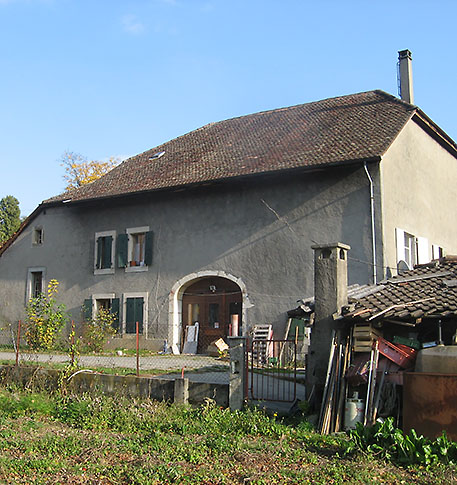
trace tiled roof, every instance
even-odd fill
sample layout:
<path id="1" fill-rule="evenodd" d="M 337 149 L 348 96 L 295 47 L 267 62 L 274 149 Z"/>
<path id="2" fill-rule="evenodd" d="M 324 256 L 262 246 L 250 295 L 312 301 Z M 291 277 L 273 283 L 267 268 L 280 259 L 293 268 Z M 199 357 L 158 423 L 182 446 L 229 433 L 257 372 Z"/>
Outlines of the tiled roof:
<path id="1" fill-rule="evenodd" d="M 364 287 L 364 295 L 357 298 L 349 298 L 349 305 L 342 310 L 345 318 L 357 320 L 373 321 L 382 319 L 397 320 L 413 322 L 418 318 L 435 317 L 447 317 L 457 315 L 457 257 L 449 256 L 438 261 L 432 262 L 426 265 L 418 266 L 414 270 L 406 271 L 375 286 Z"/>
<path id="2" fill-rule="evenodd" d="M 382 156 L 408 120 L 413 116 L 416 108 L 382 91 L 371 91 L 244 116 L 210 124 L 128 159 L 99 180 L 68 193 L 49 199 L 44 203 L 69 199 L 73 201 L 115 196 L 189 185 L 232 178 L 299 168 L 311 168 L 360 160 L 367 160 Z M 154 159 L 154 155 L 162 152 L 163 156 Z"/>

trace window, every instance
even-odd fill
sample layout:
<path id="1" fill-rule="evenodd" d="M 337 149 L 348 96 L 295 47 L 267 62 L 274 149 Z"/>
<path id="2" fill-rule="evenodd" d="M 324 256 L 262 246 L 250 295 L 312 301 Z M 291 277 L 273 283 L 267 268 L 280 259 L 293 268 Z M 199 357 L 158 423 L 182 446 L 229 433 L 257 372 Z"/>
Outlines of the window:
<path id="1" fill-rule="evenodd" d="M 26 303 L 32 298 L 37 298 L 43 291 L 45 287 L 45 268 L 41 267 L 37 267 L 33 268 L 28 269 L 26 289 Z"/>
<path id="2" fill-rule="evenodd" d="M 432 259 L 435 260 L 439 259 L 443 257 L 444 257 L 444 252 L 443 248 L 438 245 L 434 244 L 432 244 Z"/>
<path id="3" fill-rule="evenodd" d="M 42 272 L 32 272 L 32 281 L 31 296 L 32 298 L 36 298 L 41 295 L 41 294 L 43 290 L 43 276 Z"/>
<path id="4" fill-rule="evenodd" d="M 34 227 L 32 234 L 32 243 L 34 246 L 43 244 L 43 228 L 38 226 L 39 227 Z"/>
<path id="5" fill-rule="evenodd" d="M 405 232 L 404 235 L 404 256 L 405 254 L 404 260 L 410 268 L 413 268 L 416 262 L 416 244 L 415 237 Z"/>
<path id="6" fill-rule="evenodd" d="M 419 237 L 396 227 L 397 266 L 398 267 L 402 266 L 404 270 L 405 263 L 408 268 L 412 269 L 417 264 L 425 264 L 430 262 L 430 246 L 426 237 Z"/>
<path id="7" fill-rule="evenodd" d="M 152 264 L 153 234 L 147 225 L 142 227 L 132 228 L 127 229 L 125 234 L 119 234 L 117 241 L 117 250 L 118 268 L 126 268 L 126 272 L 147 271 L 149 266 Z"/>
<path id="8" fill-rule="evenodd" d="M 126 334 L 136 334 L 136 321 L 139 325 L 139 333 L 143 334 L 145 328 L 147 323 L 147 305 L 148 297 L 147 293 L 127 293 L 123 295 L 123 325 Z"/>
<path id="9" fill-rule="evenodd" d="M 103 232 L 95 233 L 95 245 L 94 268 L 94 274 L 109 274 L 114 273 L 114 268 L 113 259 L 114 249 L 115 231 L 107 231 Z"/>
<path id="10" fill-rule="evenodd" d="M 119 303 L 119 298 L 115 298 L 115 293 L 111 294 L 94 294 L 91 298 L 84 300 L 83 311 L 84 320 L 89 321 L 94 318 L 100 309 L 102 308 L 109 311 L 114 315 L 115 315 L 115 319 L 113 323 L 113 327 L 119 332 L 119 310 L 120 312 Z"/>

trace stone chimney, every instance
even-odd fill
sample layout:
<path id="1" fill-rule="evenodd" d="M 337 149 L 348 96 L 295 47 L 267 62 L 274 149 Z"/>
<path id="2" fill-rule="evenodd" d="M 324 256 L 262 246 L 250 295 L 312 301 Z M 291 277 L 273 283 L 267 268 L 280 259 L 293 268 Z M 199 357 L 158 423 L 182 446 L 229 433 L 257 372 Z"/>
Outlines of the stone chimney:
<path id="1" fill-rule="evenodd" d="M 316 404 L 320 402 L 324 386 L 331 346 L 332 330 L 337 330 L 342 326 L 334 319 L 333 315 L 340 312 L 342 307 L 347 304 L 347 254 L 350 246 L 340 243 L 333 243 L 325 245 L 313 246 L 314 254 L 314 284 L 315 318 L 311 334 L 311 339 L 307 365 L 306 386 L 308 398 L 314 386 L 313 400 Z"/>
<path id="2" fill-rule="evenodd" d="M 412 67 L 412 53 L 408 50 L 403 50 L 398 52 L 399 56 L 398 58 L 399 66 L 399 94 L 401 99 L 411 104 L 414 104 L 413 84 Z"/>

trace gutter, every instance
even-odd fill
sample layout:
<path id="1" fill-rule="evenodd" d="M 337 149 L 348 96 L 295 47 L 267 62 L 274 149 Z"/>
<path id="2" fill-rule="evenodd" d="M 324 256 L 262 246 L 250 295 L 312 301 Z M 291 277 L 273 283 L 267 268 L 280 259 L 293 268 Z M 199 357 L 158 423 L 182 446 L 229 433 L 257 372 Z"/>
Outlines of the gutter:
<path id="1" fill-rule="evenodd" d="M 366 161 L 364 164 L 364 169 L 370 184 L 370 209 L 371 221 L 372 241 L 373 273 L 373 284 L 376 284 L 377 280 L 376 252 L 376 244 L 375 221 L 375 217 L 374 194 L 374 185 L 373 180 L 368 170 Z"/>

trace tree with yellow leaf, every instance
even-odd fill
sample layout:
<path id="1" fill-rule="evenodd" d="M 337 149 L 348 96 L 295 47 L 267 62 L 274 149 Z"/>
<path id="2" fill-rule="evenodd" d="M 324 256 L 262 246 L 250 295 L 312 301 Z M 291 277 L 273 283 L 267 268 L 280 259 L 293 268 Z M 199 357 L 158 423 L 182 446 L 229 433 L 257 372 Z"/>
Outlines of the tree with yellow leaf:
<path id="1" fill-rule="evenodd" d="M 57 303 L 55 296 L 58 291 L 59 282 L 55 279 L 51 279 L 47 288 L 47 292 L 40 293 L 37 297 L 30 299 L 26 307 L 27 319 L 25 337 L 29 348 L 35 350 L 50 350 L 54 345 L 57 337 L 59 333 L 65 325 L 68 319 L 65 305 Z"/>
<path id="2" fill-rule="evenodd" d="M 120 163 L 120 159 L 113 157 L 106 161 L 94 160 L 89 160 L 81 154 L 69 151 L 65 151 L 60 160 L 61 164 L 65 169 L 65 174 L 63 177 L 67 184 L 66 190 L 74 189 L 98 179 L 107 173 L 113 168 Z"/>

